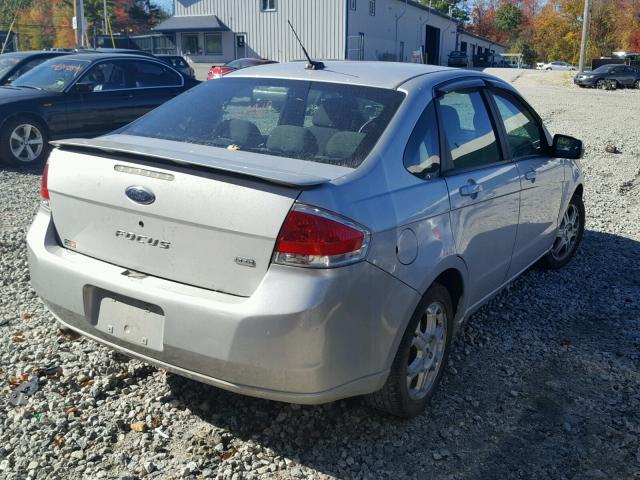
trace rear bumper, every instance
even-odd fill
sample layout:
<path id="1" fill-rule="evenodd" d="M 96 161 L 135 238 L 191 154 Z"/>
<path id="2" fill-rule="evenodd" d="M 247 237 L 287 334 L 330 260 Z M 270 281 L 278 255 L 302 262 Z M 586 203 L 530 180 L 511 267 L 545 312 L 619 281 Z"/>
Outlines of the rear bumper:
<path id="1" fill-rule="evenodd" d="M 125 269 L 59 247 L 50 213 L 42 209 L 37 215 L 27 237 L 28 253 L 32 285 L 47 306 L 61 323 L 109 347 L 190 378 L 238 393 L 287 402 L 315 404 L 375 391 L 384 384 L 400 336 L 419 299 L 419 295 L 394 277 L 366 262 L 331 270 L 316 270 L 272 265 L 255 293 L 249 298 L 236 297 L 153 277 L 135 278 L 123 275 Z M 95 311 L 100 302 L 91 296 L 97 291 L 107 292 L 158 307 L 163 319 L 151 336 L 161 339 L 154 350 L 135 341 L 112 335 L 98 328 Z"/>

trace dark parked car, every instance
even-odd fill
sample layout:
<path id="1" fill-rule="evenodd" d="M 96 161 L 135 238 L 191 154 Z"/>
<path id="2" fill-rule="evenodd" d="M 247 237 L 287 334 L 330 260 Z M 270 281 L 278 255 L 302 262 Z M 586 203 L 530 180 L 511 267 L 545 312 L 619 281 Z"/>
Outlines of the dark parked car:
<path id="1" fill-rule="evenodd" d="M 60 51 L 26 51 L 22 52 L 13 52 L 0 55 L 0 85 L 8 84 L 41 63 L 52 58 L 69 54 L 68 52 Z"/>
<path id="2" fill-rule="evenodd" d="M 174 55 L 156 55 L 156 57 L 164 61 L 172 66 L 184 75 L 188 77 L 195 78 L 195 71 L 182 56 Z"/>
<path id="3" fill-rule="evenodd" d="M 110 55 L 94 53 L 70 55 L 49 60 L 23 75 L 10 85 L 0 87 L 0 158 L 11 164 L 34 164 L 42 162 L 48 154 L 48 141 L 68 137 L 92 137 L 112 131 L 125 125 L 198 83 L 184 76 L 165 63 L 157 59 L 131 55 Z"/>
<path id="4" fill-rule="evenodd" d="M 462 51 L 452 51 L 448 57 L 448 66 L 451 67 L 466 68 L 469 62 L 468 57 L 466 53 Z"/>
<path id="5" fill-rule="evenodd" d="M 222 66 L 212 66 L 208 73 L 207 80 L 219 78 L 233 71 L 249 67 L 277 63 L 276 61 L 259 58 L 241 58 L 227 63 Z"/>
<path id="6" fill-rule="evenodd" d="M 640 68 L 631 66 L 615 64 L 611 64 L 601 66 L 590 72 L 581 72 L 576 75 L 573 82 L 581 87 L 595 87 L 605 89 L 614 82 L 616 87 L 623 87 L 640 89 Z"/>

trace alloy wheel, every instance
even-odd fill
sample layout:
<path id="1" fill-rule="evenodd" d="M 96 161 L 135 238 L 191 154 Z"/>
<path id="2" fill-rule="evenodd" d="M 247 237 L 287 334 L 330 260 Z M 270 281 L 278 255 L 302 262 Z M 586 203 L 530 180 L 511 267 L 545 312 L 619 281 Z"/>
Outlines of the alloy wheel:
<path id="1" fill-rule="evenodd" d="M 554 259 L 558 261 L 562 261 L 570 255 L 576 247 L 580 230 L 580 215 L 578 209 L 575 204 L 570 204 L 565 213 L 557 232 L 551 252 Z"/>
<path id="2" fill-rule="evenodd" d="M 447 321 L 445 308 L 442 303 L 435 301 L 428 305 L 415 329 L 409 351 L 406 380 L 409 397 L 414 400 L 420 400 L 428 394 L 435 382 L 442 365 L 445 351 L 447 334 Z"/>
<path id="3" fill-rule="evenodd" d="M 37 159 L 41 154 L 44 148 L 44 139 L 42 134 L 38 127 L 30 124 L 20 124 L 14 129 L 9 138 L 9 146 L 14 158 L 21 162 L 30 163 Z"/>

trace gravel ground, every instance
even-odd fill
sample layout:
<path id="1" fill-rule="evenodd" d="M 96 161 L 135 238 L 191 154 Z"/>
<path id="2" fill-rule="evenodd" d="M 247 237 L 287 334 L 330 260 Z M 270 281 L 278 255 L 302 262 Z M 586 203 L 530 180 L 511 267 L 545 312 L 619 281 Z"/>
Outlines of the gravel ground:
<path id="1" fill-rule="evenodd" d="M 584 160 L 588 222 L 582 248 L 572 263 L 562 271 L 548 272 L 533 268 L 472 317 L 457 340 L 442 386 L 424 415 L 408 422 L 379 415 L 356 398 L 318 407 L 302 407 L 238 396 L 174 376 L 113 353 L 91 341 L 62 334 L 39 303 L 29 285 L 24 239 L 38 200 L 39 172 L 0 168 L 0 402 L 0 478 L 88 478 L 402 478 L 465 479 L 522 478 L 545 479 L 640 479 L 640 134 L 637 113 L 640 109 L 640 92 L 580 90 L 565 77 L 531 72 L 514 80 L 553 131 L 575 135 L 587 141 L 588 151 Z M 10 384 L 34 369 L 40 371 L 40 389 L 23 408 L 9 405 Z M 606 145 L 618 146 L 622 154 L 606 154 Z"/>

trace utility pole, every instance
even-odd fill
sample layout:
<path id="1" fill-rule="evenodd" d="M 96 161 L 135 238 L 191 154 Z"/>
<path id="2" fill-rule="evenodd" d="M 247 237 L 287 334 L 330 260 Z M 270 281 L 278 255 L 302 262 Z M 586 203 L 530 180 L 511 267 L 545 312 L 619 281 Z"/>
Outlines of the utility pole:
<path id="1" fill-rule="evenodd" d="M 579 67 L 578 71 L 583 72 L 585 67 L 590 25 L 591 12 L 592 0 L 585 0 L 584 6 L 583 23 L 582 35 L 581 44 L 580 54 Z"/>
<path id="2" fill-rule="evenodd" d="M 103 33 L 105 36 L 108 35 L 107 28 L 107 17 L 108 13 L 107 8 L 107 0 L 104 0 L 103 3 L 104 10 L 103 23 Z"/>
<path id="3" fill-rule="evenodd" d="M 76 47 L 77 49 L 83 48 L 84 44 L 84 11 L 83 0 L 74 0 L 75 31 Z"/>

